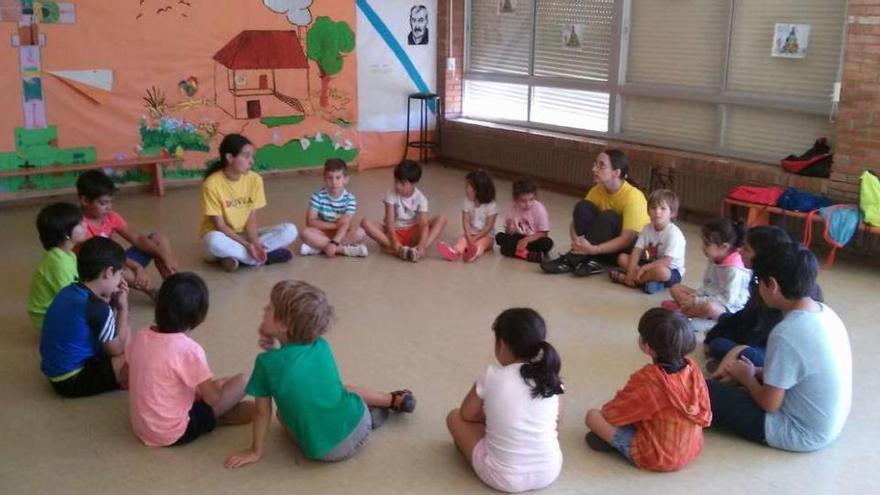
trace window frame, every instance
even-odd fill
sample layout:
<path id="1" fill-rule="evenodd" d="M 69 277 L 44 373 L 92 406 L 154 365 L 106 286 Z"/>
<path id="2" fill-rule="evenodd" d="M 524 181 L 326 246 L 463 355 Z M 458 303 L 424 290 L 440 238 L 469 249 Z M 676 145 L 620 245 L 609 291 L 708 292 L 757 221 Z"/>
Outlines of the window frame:
<path id="1" fill-rule="evenodd" d="M 802 114 L 832 118 L 836 106 L 830 96 L 822 98 L 775 96 L 769 94 L 732 91 L 727 89 L 734 21 L 738 0 L 727 0 L 729 4 L 724 56 L 720 61 L 722 73 L 719 88 L 711 90 L 690 88 L 673 85 L 627 82 L 627 73 L 632 0 L 618 0 L 614 2 L 608 81 L 598 81 L 573 78 L 506 74 L 475 71 L 470 68 L 471 31 L 473 0 L 465 0 L 464 63 L 462 80 L 528 85 L 527 121 L 476 118 L 466 115 L 462 116 L 474 120 L 482 120 L 577 135 L 653 145 L 767 163 L 775 163 L 778 157 L 770 157 L 760 154 L 726 148 L 725 141 L 729 105 L 792 112 L 793 117 Z M 685 142 L 670 141 L 622 131 L 624 99 L 629 96 L 675 99 L 686 102 L 707 103 L 717 106 L 718 129 L 714 146 L 708 147 Z M 531 122 L 534 86 L 608 93 L 609 99 L 607 132 L 596 131 Z M 530 75 L 534 73 L 538 0 L 519 0 L 532 9 L 531 56 L 529 64 Z M 846 24 L 841 24 L 841 43 L 836 78 L 840 81 L 845 47 L 844 39 Z"/>

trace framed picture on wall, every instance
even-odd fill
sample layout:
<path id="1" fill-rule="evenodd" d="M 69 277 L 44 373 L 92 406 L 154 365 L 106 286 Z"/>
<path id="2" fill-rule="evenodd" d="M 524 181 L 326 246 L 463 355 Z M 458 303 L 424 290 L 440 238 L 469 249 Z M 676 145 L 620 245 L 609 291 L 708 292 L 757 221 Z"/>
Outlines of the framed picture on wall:
<path id="1" fill-rule="evenodd" d="M 516 0 L 497 0 L 498 4 L 497 13 L 499 15 L 508 15 L 516 13 Z"/>
<path id="2" fill-rule="evenodd" d="M 582 44 L 586 31 L 586 24 L 568 24 L 563 26 L 562 27 L 562 49 L 570 51 L 578 51 L 582 49 Z"/>
<path id="3" fill-rule="evenodd" d="M 772 50 L 771 54 L 773 57 L 792 58 L 801 59 L 806 57 L 810 36 L 811 25 L 807 24 L 799 24 L 777 23 L 775 25 Z"/>

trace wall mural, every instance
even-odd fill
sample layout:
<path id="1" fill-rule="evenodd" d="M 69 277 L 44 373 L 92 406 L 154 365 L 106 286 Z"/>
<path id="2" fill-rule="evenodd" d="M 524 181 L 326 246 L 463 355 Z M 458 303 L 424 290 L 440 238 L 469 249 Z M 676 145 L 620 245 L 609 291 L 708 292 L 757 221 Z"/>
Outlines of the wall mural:
<path id="1" fill-rule="evenodd" d="M 178 164 L 164 174 L 171 180 L 199 177 L 224 134 L 236 132 L 246 134 L 257 146 L 255 169 L 259 171 L 321 166 L 331 156 L 354 162 L 358 155 L 354 4 L 345 0 L 120 0 L 109 10 L 101 0 L 81 0 L 75 3 L 46 0 L 0 0 L 0 28 L 11 28 L 12 46 L 0 50 L 17 50 L 17 56 L 0 56 L 0 106 L 19 99 L 20 115 L 12 112 L 0 124 L 0 128 L 0 171 L 155 156 L 179 158 Z M 75 182 L 75 173 L 0 178 L 0 192 L 69 187 Z M 118 182 L 150 181 L 147 171 L 107 169 Z M 11 39 L 1 30 L 0 39 Z"/>

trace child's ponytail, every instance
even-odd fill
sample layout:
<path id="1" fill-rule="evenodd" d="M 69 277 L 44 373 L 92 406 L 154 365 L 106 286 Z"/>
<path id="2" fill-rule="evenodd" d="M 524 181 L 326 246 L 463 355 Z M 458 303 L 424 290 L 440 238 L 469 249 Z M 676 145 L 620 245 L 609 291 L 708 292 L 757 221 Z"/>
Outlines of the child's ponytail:
<path id="1" fill-rule="evenodd" d="M 543 341 L 538 354 L 533 361 L 523 364 L 520 371 L 522 377 L 528 382 L 533 383 L 532 388 L 532 396 L 535 398 L 540 397 L 547 398 L 564 393 L 562 384 L 559 374 L 561 367 L 561 360 L 559 355 L 555 349 L 549 342 Z"/>
<path id="2" fill-rule="evenodd" d="M 702 236 L 705 241 L 711 244 L 720 245 L 726 243 L 730 245 L 731 249 L 737 249 L 741 247 L 745 239 L 746 233 L 745 223 L 741 220 L 732 221 L 727 218 L 719 218 L 706 223 L 702 228 Z"/>
<path id="3" fill-rule="evenodd" d="M 563 387 L 559 374 L 561 367 L 561 358 L 553 346 L 545 340 L 546 334 L 546 328 L 544 320 L 537 312 L 530 308 L 511 308 L 501 313 L 496 319 L 493 325 L 493 329 L 496 339 L 505 343 L 515 357 L 524 362 L 520 370 L 521 376 L 531 388 L 533 398 L 541 397 L 546 398 L 563 393 Z"/>
<path id="4" fill-rule="evenodd" d="M 223 169 L 227 166 L 226 157 L 227 154 L 234 156 L 238 155 L 246 145 L 252 145 L 252 142 L 244 136 L 239 134 L 227 134 L 221 142 L 219 148 L 219 159 L 215 159 L 208 162 L 204 175 L 205 179 L 214 173 Z"/>

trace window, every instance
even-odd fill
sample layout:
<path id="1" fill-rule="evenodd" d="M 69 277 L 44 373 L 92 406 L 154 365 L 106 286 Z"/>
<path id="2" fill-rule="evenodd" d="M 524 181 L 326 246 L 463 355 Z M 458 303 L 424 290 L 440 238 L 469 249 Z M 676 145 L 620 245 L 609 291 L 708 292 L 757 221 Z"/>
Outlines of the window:
<path id="1" fill-rule="evenodd" d="M 468 24 L 468 58 L 466 68 L 463 109 L 465 115 L 479 118 L 537 124 L 543 127 L 557 127 L 604 133 L 608 131 L 612 83 L 609 79 L 612 58 L 615 4 L 613 0 L 522 0 L 507 2 L 503 0 L 471 0 Z"/>
<path id="2" fill-rule="evenodd" d="M 463 114 L 479 118 L 517 122 L 531 126 L 567 129 L 621 139 L 769 162 L 807 149 L 818 136 L 833 137 L 831 92 L 839 76 L 846 7 L 844 0 L 544 0 L 469 0 L 469 9 Z M 810 36 L 807 57 L 796 59 L 770 56 L 775 23 L 810 24 Z M 505 2 L 513 7 L 502 13 Z"/>

